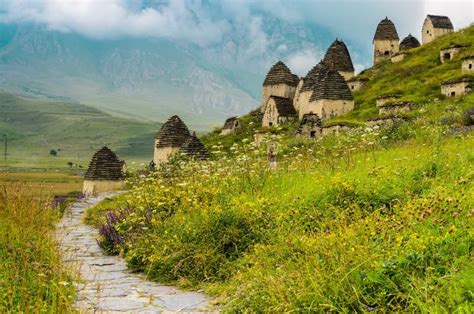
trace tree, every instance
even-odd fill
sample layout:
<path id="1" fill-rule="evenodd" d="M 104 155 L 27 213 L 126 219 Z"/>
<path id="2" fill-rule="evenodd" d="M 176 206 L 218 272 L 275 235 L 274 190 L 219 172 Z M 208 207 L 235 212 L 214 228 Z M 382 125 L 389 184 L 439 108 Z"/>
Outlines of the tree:
<path id="1" fill-rule="evenodd" d="M 50 156 L 57 156 L 57 151 L 55 149 L 51 149 L 50 152 Z"/>
<path id="2" fill-rule="evenodd" d="M 73 164 L 74 163 L 70 161 L 66 163 L 68 164 L 67 165 L 71 168 L 72 168 Z"/>

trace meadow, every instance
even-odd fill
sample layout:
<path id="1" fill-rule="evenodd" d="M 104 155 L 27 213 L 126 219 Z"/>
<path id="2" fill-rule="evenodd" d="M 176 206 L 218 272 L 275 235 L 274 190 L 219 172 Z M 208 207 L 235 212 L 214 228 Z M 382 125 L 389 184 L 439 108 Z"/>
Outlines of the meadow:
<path id="1" fill-rule="evenodd" d="M 259 109 L 241 117 L 242 127 L 234 134 L 221 137 L 219 128 L 201 138 L 212 154 L 211 161 L 197 162 L 178 155 L 155 172 L 144 171 L 142 150 L 150 137 L 138 123 L 127 124 L 118 132 L 111 128 L 110 140 L 121 148 L 130 166 L 127 180 L 128 192 L 113 199 L 107 199 L 87 212 L 85 222 L 99 228 L 100 244 L 106 253 L 123 255 L 132 270 L 142 272 L 150 279 L 191 289 L 202 289 L 216 298 L 218 307 L 225 312 L 442 312 L 471 313 L 474 307 L 474 176 L 473 93 L 452 100 L 441 97 L 439 85 L 443 80 L 460 77 L 460 57 L 473 52 L 474 26 L 415 49 L 402 63 L 384 62 L 360 74 L 371 82 L 354 96 L 357 104 L 353 112 L 324 123 L 343 121 L 359 127 L 339 136 L 329 136 L 312 140 L 294 136 L 298 122 L 262 130 Z M 52 196 L 81 190 L 81 168 L 68 167 L 68 160 L 84 167 L 88 159 L 66 150 L 54 158 L 43 149 L 25 157 L 35 139 L 22 119 L 35 117 L 12 112 L 18 124 L 5 123 L 10 135 L 24 145 L 25 151 L 0 166 L 9 172 L 0 172 L 0 312 L 70 312 L 74 292 L 71 275 L 61 264 L 53 235 L 54 226 L 65 207 L 51 207 Z M 85 114 L 99 126 L 109 126 L 113 121 L 103 121 L 102 113 L 86 109 L 65 120 L 48 106 L 40 116 L 41 125 L 66 149 L 76 132 L 61 132 L 72 125 L 82 129 Z M 365 120 L 378 116 L 375 97 L 387 93 L 402 93 L 401 100 L 413 102 L 414 110 L 403 115 L 405 121 L 389 126 L 364 127 Z M 452 44 L 466 45 L 462 54 L 442 66 L 439 62 L 439 49 Z M 270 144 L 276 146 L 278 165 L 276 170 L 269 169 L 265 155 Z M 124 132 L 138 134 L 127 146 L 121 142 Z M 258 146 L 253 137 L 258 130 L 266 133 L 266 139 Z M 83 141 L 78 147 L 84 151 L 93 152 L 89 142 Z M 90 127 L 87 134 L 95 136 L 97 131 Z M 147 133 L 154 127 L 146 125 Z"/>
<path id="2" fill-rule="evenodd" d="M 114 199 L 108 199 L 88 211 L 85 221 L 98 227 L 101 235 L 100 244 L 108 254 L 119 254 L 125 257 L 130 268 L 145 273 L 148 278 L 186 288 L 201 289 L 216 297 L 223 312 L 446 312 L 471 313 L 474 308 L 474 176 L 473 93 L 449 100 L 439 93 L 442 80 L 461 77 L 461 57 L 472 52 L 473 26 L 415 49 L 403 62 L 392 63 L 388 60 L 361 73 L 370 82 L 354 95 L 356 106 L 352 112 L 325 122 L 343 121 L 358 126 L 345 134 L 312 140 L 294 136 L 299 122 L 261 129 L 261 113 L 256 110 L 242 117 L 240 130 L 222 137 L 219 128 L 201 138 L 214 157 L 208 162 L 197 162 L 178 156 L 150 175 L 145 171 L 128 174 L 129 192 Z M 393 125 L 365 127 L 367 119 L 379 116 L 374 102 L 378 95 L 397 92 L 403 94 L 399 100 L 413 102 L 413 110 L 402 115 L 403 121 Z M 439 49 L 453 44 L 465 45 L 463 52 L 445 64 L 439 64 Z M 267 165 L 266 152 L 270 144 L 276 146 L 278 166 L 273 172 Z M 266 138 L 260 145 L 253 141 L 255 132 L 263 132 Z"/>
<path id="3" fill-rule="evenodd" d="M 22 96 L 0 91 L 0 141 L 1 149 L 0 168 L 39 168 L 67 170 L 69 161 L 73 168 L 77 167 L 85 170 L 92 155 L 103 146 L 107 145 L 114 149 L 122 159 L 131 160 L 145 160 L 152 155 L 154 134 L 161 124 L 116 117 L 99 110 L 78 103 L 47 99 Z M 5 136 L 7 140 L 7 159 L 3 157 Z"/>
<path id="4" fill-rule="evenodd" d="M 60 210 L 51 207 L 51 198 L 32 194 L 27 187 L 19 184 L 11 185 L 0 184 L 0 312 L 45 312 L 49 313 L 72 312 L 71 306 L 75 291 L 72 282 L 71 274 L 63 266 L 58 255 L 57 244 L 53 236 L 54 226 L 60 215 Z"/>
<path id="5" fill-rule="evenodd" d="M 48 171 L 33 171 L 29 169 L 22 172 L 0 172 L 0 312 L 64 313 L 73 311 L 72 306 L 75 291 L 72 281 L 73 270 L 65 268 L 60 259 L 54 234 L 55 224 L 61 216 L 64 206 L 59 204 L 53 205 L 53 196 L 58 195 L 63 195 L 81 190 L 82 178 L 66 172 Z"/>
<path id="6" fill-rule="evenodd" d="M 391 129 L 370 129 L 355 131 L 345 136 L 325 138 L 319 141 L 297 140 L 275 135 L 270 141 L 278 144 L 279 164 L 277 171 L 269 171 L 265 159 L 265 146 L 259 147 L 247 140 L 232 146 L 229 154 L 214 148 L 214 154 L 221 155 L 218 160 L 200 163 L 177 159 L 152 176 L 130 177 L 131 192 L 113 200 L 108 200 L 88 212 L 88 221 L 100 226 L 103 248 L 111 254 L 124 254 L 130 268 L 143 272 L 151 279 L 186 287 L 201 288 L 218 297 L 225 311 L 275 312 L 292 311 L 383 311 L 470 312 L 474 303 L 473 233 L 474 183 L 474 138 L 471 133 L 448 136 L 443 127 L 401 125 Z"/>

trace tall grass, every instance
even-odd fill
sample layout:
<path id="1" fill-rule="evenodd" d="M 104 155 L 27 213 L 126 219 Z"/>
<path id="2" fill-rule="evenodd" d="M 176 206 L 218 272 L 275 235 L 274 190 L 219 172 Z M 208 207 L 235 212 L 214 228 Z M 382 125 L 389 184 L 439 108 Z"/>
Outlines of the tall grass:
<path id="1" fill-rule="evenodd" d="M 26 190 L 24 186 L 11 184 L 0 186 L 0 312 L 34 312 L 59 313 L 70 312 L 74 294 L 74 288 L 70 277 L 61 263 L 53 233 L 55 224 L 59 217 L 59 211 L 50 207 L 50 198 L 40 199 Z"/>
<path id="2" fill-rule="evenodd" d="M 474 178 L 474 138 L 470 134 L 447 138 L 441 127 L 412 127 L 411 131 L 417 135 L 400 141 L 398 132 L 406 132 L 402 128 L 389 130 L 371 130 L 313 141 L 275 137 L 279 154 L 278 171 L 268 171 L 264 150 L 251 144 L 233 144 L 228 155 L 223 153 L 218 160 L 201 163 L 174 161 L 154 176 L 133 178 L 131 191 L 114 202 L 109 200 L 89 213 L 91 222 L 96 222 L 107 207 L 116 219 L 104 221 L 102 245 L 110 252 L 122 252 L 131 268 L 145 272 L 152 279 L 188 286 L 205 288 L 207 292 L 220 296 L 225 310 L 259 312 L 389 311 L 468 312 L 474 301 L 473 234 Z"/>

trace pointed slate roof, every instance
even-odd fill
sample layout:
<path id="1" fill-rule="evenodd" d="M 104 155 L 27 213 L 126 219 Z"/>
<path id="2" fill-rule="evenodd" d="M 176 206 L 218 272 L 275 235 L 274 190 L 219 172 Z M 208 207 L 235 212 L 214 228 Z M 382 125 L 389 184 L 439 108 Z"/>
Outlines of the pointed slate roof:
<path id="1" fill-rule="evenodd" d="M 394 24 L 393 23 L 393 22 L 386 17 L 385 19 L 384 19 L 378 24 L 375 35 L 373 40 L 399 40 L 399 37 Z"/>
<path id="2" fill-rule="evenodd" d="M 277 63 L 272 66 L 267 75 L 263 83 L 263 86 L 275 85 L 280 84 L 286 84 L 290 86 L 294 86 L 296 87 L 299 81 L 298 76 L 292 74 L 290 70 L 282 61 L 278 61 Z"/>
<path id="3" fill-rule="evenodd" d="M 122 168 L 123 162 L 118 159 L 115 153 L 108 148 L 109 147 L 104 146 L 94 154 L 90 162 L 89 166 L 85 175 L 85 180 L 119 180 L 123 179 Z"/>
<path id="4" fill-rule="evenodd" d="M 195 159 L 202 160 L 206 160 L 209 158 L 209 154 L 207 150 L 199 139 L 193 131 L 193 135 L 188 138 L 180 149 L 180 152 L 186 155 Z"/>
<path id="5" fill-rule="evenodd" d="M 427 15 L 427 19 L 430 19 L 432 23 L 434 28 L 448 29 L 453 30 L 454 28 L 449 18 L 450 17 L 445 16 L 431 15 Z"/>
<path id="6" fill-rule="evenodd" d="M 328 70 L 326 66 L 321 62 L 320 62 L 309 71 L 306 76 L 304 80 L 303 85 L 301 88 L 301 92 L 310 91 L 314 89 L 315 85 L 319 80 L 319 77 L 325 73 Z"/>
<path id="7" fill-rule="evenodd" d="M 276 105 L 277 110 L 280 116 L 286 116 L 284 117 L 294 116 L 296 115 L 296 111 L 293 105 L 291 100 L 287 98 L 276 96 L 270 96 L 269 100 L 273 99 Z"/>
<path id="8" fill-rule="evenodd" d="M 300 127 L 302 127 L 305 125 L 316 126 L 320 126 L 322 125 L 322 121 L 318 114 L 316 114 L 311 112 L 309 113 L 304 114 L 300 123 Z"/>
<path id="9" fill-rule="evenodd" d="M 400 50 L 407 50 L 415 48 L 420 46 L 420 42 L 413 36 L 410 34 L 402 40 L 400 44 Z"/>
<path id="10" fill-rule="evenodd" d="M 465 77 L 457 78 L 445 81 L 444 81 L 440 84 L 445 85 L 461 83 L 474 83 L 474 78 L 472 77 L 467 76 Z"/>
<path id="11" fill-rule="evenodd" d="M 158 132 L 155 137 L 158 141 L 156 146 L 157 148 L 168 147 L 181 147 L 186 140 L 191 136 L 189 131 L 187 127 L 183 121 L 176 115 L 174 115 L 168 119 L 168 120 L 161 128 Z"/>
<path id="12" fill-rule="evenodd" d="M 328 49 L 322 62 L 324 65 L 337 71 L 350 72 L 354 72 L 354 67 L 348 50 L 346 46 L 342 40 L 336 39 L 331 45 Z"/>
<path id="13" fill-rule="evenodd" d="M 352 94 L 344 78 L 335 70 L 329 69 L 325 74 L 321 76 L 319 81 L 316 83 L 316 87 L 313 92 L 311 96 L 310 101 L 314 101 L 323 99 L 328 100 L 353 100 Z"/>
<path id="14" fill-rule="evenodd" d="M 227 119 L 224 124 L 223 129 L 231 129 L 238 126 L 240 123 L 240 122 L 239 118 L 234 116 Z"/>

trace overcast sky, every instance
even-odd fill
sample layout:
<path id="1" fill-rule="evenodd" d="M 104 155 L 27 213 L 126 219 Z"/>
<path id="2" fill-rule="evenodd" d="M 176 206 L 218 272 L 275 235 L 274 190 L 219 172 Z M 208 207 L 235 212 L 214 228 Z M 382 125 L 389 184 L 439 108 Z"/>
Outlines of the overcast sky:
<path id="1" fill-rule="evenodd" d="M 371 49 L 370 42 L 378 22 L 387 15 L 394 22 L 401 38 L 410 33 L 419 38 L 422 24 L 426 14 L 449 15 L 456 29 L 470 25 L 474 21 L 473 0 L 447 0 L 443 1 L 429 0 L 290 0 L 169 0 L 0 0 L 0 22 L 17 24 L 34 22 L 45 26 L 51 30 L 65 32 L 74 32 L 87 37 L 102 40 L 126 37 L 149 37 L 166 38 L 193 43 L 203 47 L 207 45 L 219 44 L 226 35 L 237 27 L 243 32 L 253 50 L 247 53 L 264 53 L 269 41 L 269 35 L 262 30 L 261 16 L 273 16 L 291 23 L 307 23 L 325 27 L 341 38 L 355 45 L 364 45 L 361 60 L 365 60 Z M 297 56 L 299 64 L 307 60 L 313 62 L 311 53 L 301 51 Z"/>

